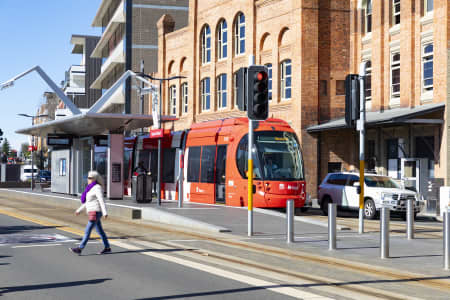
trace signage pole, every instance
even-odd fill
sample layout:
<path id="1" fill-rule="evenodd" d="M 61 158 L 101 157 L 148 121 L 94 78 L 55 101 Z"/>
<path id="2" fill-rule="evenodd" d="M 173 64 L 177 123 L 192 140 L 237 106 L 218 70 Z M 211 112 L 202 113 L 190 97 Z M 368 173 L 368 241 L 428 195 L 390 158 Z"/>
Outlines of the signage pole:
<path id="1" fill-rule="evenodd" d="M 157 198 L 158 206 L 161 206 L 161 141 L 162 137 L 161 137 L 159 138 L 158 139 L 158 158 L 157 185 Z M 162 80 L 160 80 L 159 83 L 159 113 L 158 124 L 158 128 L 161 129 L 161 125 L 162 107 Z"/>
<path id="2" fill-rule="evenodd" d="M 365 77 L 366 62 L 362 62 L 360 65 L 360 112 L 360 118 L 357 122 L 358 125 L 357 128 L 359 131 L 359 160 L 360 184 L 359 207 L 359 234 L 364 234 L 364 172 L 365 168 L 364 161 L 365 129 L 365 93 L 364 89 Z"/>
<path id="3" fill-rule="evenodd" d="M 34 185 L 34 160 L 33 156 L 34 148 L 34 135 L 32 135 L 31 142 L 31 176 L 31 191 L 33 191 Z M 33 116 L 31 117 L 32 121 L 32 126 L 34 126 L 34 118 Z"/>

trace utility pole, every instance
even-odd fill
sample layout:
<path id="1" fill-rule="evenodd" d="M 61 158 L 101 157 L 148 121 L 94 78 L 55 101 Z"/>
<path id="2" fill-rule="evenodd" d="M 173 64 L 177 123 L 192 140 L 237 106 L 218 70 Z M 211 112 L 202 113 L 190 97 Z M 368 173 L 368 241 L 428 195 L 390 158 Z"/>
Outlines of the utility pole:
<path id="1" fill-rule="evenodd" d="M 357 128 L 359 131 L 359 147 L 360 151 L 359 156 L 360 167 L 359 165 L 360 179 L 360 184 L 359 207 L 359 234 L 364 234 L 364 185 L 365 155 L 365 148 L 364 150 L 365 142 L 365 83 L 365 76 L 366 62 L 362 62 L 360 65 L 360 72 L 359 76 L 360 86 L 360 118 L 357 122 Z"/>

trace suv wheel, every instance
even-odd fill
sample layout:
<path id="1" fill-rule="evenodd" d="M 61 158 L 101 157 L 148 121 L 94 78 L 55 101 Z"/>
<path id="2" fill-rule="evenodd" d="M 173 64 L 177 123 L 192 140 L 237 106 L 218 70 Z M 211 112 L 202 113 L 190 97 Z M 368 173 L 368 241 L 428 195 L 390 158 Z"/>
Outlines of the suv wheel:
<path id="1" fill-rule="evenodd" d="M 322 199 L 321 206 L 322 214 L 325 216 L 329 215 L 328 214 L 328 204 L 331 203 L 332 203 L 332 199 L 328 196 L 326 196 Z"/>
<path id="2" fill-rule="evenodd" d="M 365 218 L 370 219 L 375 219 L 375 218 L 377 214 L 376 207 L 374 201 L 370 199 L 366 199 L 364 203 L 364 214 Z"/>

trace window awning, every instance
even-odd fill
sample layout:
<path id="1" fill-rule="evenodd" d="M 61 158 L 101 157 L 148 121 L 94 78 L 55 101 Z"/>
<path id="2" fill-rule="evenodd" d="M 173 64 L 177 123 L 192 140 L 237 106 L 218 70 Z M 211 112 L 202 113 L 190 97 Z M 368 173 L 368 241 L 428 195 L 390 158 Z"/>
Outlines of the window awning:
<path id="1" fill-rule="evenodd" d="M 366 112 L 366 126 L 374 126 L 415 123 L 424 124 L 443 124 L 443 119 L 418 119 L 416 117 L 443 110 L 445 109 L 445 103 L 434 103 L 432 104 L 422 105 L 412 108 L 398 108 L 381 111 L 371 112 Z M 314 125 L 306 129 L 308 133 L 314 133 L 329 130 L 346 129 L 345 118 L 340 118 L 318 125 Z"/>
<path id="2" fill-rule="evenodd" d="M 83 136 L 93 136 L 105 134 L 112 132 L 122 132 L 126 130 L 131 130 L 153 126 L 153 115 L 119 114 L 105 113 L 83 113 L 77 115 L 71 116 L 40 124 L 27 128 L 15 131 L 16 133 L 28 135 L 41 136 L 64 134 L 64 135 Z M 178 119 L 175 117 L 163 116 L 161 121 L 163 122 L 174 121 Z"/>

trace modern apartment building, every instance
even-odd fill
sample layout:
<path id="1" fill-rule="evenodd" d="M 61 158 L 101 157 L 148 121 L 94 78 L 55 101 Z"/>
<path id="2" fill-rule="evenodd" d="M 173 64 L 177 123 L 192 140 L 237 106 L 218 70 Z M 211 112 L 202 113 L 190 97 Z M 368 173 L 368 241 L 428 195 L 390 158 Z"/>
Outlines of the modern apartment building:
<path id="1" fill-rule="evenodd" d="M 167 125 L 176 130 L 187 128 L 194 122 L 246 115 L 238 110 L 236 102 L 235 74 L 238 69 L 249 65 L 249 56 L 254 56 L 255 64 L 267 65 L 269 71 L 270 117 L 280 118 L 289 122 L 296 131 L 303 149 L 307 183 L 309 193 L 315 194 L 319 175 L 317 171 L 318 149 L 317 136 L 309 134 L 305 129 L 320 122 L 343 116 L 345 101 L 344 80 L 350 65 L 350 0 L 329 1 L 309 0 L 190 0 L 189 5 L 189 24 L 176 31 L 178 25 L 176 19 L 167 14 L 158 21 L 158 77 L 168 77 L 179 75 L 186 76 L 186 79 L 179 79 L 164 83 L 163 94 L 164 103 L 163 114 L 177 116 L 179 120 Z"/>
<path id="2" fill-rule="evenodd" d="M 126 70 L 141 71 L 141 61 L 144 61 L 144 73 L 155 73 L 158 69 L 158 34 L 156 24 L 159 18 L 165 14 L 170 13 L 176 22 L 178 28 L 186 26 L 188 17 L 188 0 L 103 0 L 93 21 L 92 26 L 102 28 L 102 35 L 91 56 L 103 59 L 100 74 L 90 86 L 95 89 L 104 90 L 110 88 Z M 136 92 L 132 85 L 132 81 L 128 80 L 123 87 L 118 89 L 106 106 L 101 110 L 105 112 L 134 113 L 140 113 L 141 106 Z M 148 108 L 148 102 L 146 98 L 144 107 Z M 141 113 L 148 113 L 147 110 Z"/>
<path id="3" fill-rule="evenodd" d="M 441 185 L 450 183 L 448 112 L 446 108 L 450 96 L 449 69 L 450 6 L 448 0 L 388 0 L 384 1 L 364 0 L 351 0 L 350 69 L 352 73 L 359 73 L 360 64 L 364 62 L 367 75 L 365 90 L 365 98 L 367 122 L 367 136 L 365 144 L 365 154 L 366 168 L 403 180 L 426 196 L 428 187 L 434 184 Z M 358 136 L 354 130 L 344 129 L 342 120 L 332 122 L 309 128 L 309 132 L 319 137 L 321 153 L 321 178 L 329 171 L 337 169 L 358 169 Z"/>
<path id="4" fill-rule="evenodd" d="M 81 54 L 81 60 L 79 65 L 72 65 L 65 74 L 65 79 L 63 83 L 63 89 L 65 93 L 74 103 L 79 108 L 88 108 L 94 104 L 101 96 L 101 91 L 90 88 L 90 86 L 100 73 L 101 63 L 101 59 L 97 58 L 91 58 L 91 54 L 101 37 L 94 36 L 78 35 L 72 35 L 71 40 L 71 44 L 73 44 L 72 54 Z"/>

